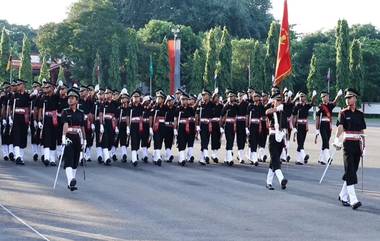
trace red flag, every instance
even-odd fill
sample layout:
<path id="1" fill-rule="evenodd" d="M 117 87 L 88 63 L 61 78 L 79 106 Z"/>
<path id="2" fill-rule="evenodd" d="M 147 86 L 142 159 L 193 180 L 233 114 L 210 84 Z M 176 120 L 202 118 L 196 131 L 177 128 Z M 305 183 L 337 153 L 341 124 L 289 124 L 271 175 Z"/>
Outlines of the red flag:
<path id="1" fill-rule="evenodd" d="M 291 74 L 292 70 L 291 56 L 290 49 L 290 39 L 289 30 L 288 15 L 287 0 L 285 0 L 284 3 L 284 9 L 283 16 L 280 33 L 278 49 L 276 69 L 275 75 L 275 79 L 273 85 L 274 86 L 279 86 L 283 80 L 284 79 Z"/>

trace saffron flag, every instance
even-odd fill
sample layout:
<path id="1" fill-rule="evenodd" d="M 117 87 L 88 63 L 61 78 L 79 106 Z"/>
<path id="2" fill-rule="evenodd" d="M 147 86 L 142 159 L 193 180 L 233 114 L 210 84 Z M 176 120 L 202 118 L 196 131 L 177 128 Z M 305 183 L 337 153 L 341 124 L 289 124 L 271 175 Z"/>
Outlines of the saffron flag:
<path id="1" fill-rule="evenodd" d="M 277 61 L 274 81 L 273 86 L 279 86 L 284 79 L 291 74 L 292 70 L 291 56 L 290 49 L 290 41 L 289 28 L 288 15 L 287 0 L 285 0 L 284 3 L 284 9 L 282 22 L 280 32 L 278 50 L 277 57 Z"/>

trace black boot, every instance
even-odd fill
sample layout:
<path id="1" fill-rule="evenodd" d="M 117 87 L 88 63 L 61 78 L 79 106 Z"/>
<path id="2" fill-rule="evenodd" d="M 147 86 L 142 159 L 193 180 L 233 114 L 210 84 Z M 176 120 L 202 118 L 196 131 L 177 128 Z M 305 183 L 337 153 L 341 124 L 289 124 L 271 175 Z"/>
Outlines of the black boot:
<path id="1" fill-rule="evenodd" d="M 307 154 L 306 154 L 304 159 L 304 163 L 307 164 L 309 159 L 309 155 Z"/>
<path id="2" fill-rule="evenodd" d="M 49 163 L 51 167 L 52 165 L 53 167 L 57 166 L 56 163 L 57 162 L 51 162 Z"/>
<path id="3" fill-rule="evenodd" d="M 137 167 L 138 163 L 136 160 L 134 163 L 133 161 L 133 166 L 136 167 Z"/>
<path id="4" fill-rule="evenodd" d="M 205 157 L 205 161 L 207 165 L 208 163 L 209 165 L 210 161 L 209 157 Z"/>
<path id="5" fill-rule="evenodd" d="M 112 160 L 115 162 L 118 160 L 116 155 L 115 154 L 112 156 Z"/>
<path id="6" fill-rule="evenodd" d="M 16 165 L 24 165 L 25 164 L 23 160 L 22 161 L 20 157 L 19 156 L 16 160 Z"/>
<path id="7" fill-rule="evenodd" d="M 4 161 L 8 161 L 9 159 L 9 157 L 8 156 L 4 156 Z"/>
<path id="8" fill-rule="evenodd" d="M 122 162 L 125 163 L 127 162 L 127 155 L 124 154 L 122 157 Z"/>
<path id="9" fill-rule="evenodd" d="M 271 184 L 267 184 L 266 187 L 268 190 L 275 190 Z"/>
<path id="10" fill-rule="evenodd" d="M 267 155 L 264 155 L 263 158 L 262 162 L 263 161 L 265 163 L 267 159 Z"/>
<path id="11" fill-rule="evenodd" d="M 189 160 L 189 163 L 193 163 L 195 158 L 193 157 L 195 156 L 191 156 Z"/>
<path id="12" fill-rule="evenodd" d="M 11 161 L 15 161 L 14 154 L 13 153 L 9 153 L 9 158 Z"/>
<path id="13" fill-rule="evenodd" d="M 292 158 L 288 155 L 286 159 L 286 162 L 289 162 L 291 159 Z"/>
<path id="14" fill-rule="evenodd" d="M 97 159 L 99 164 L 102 164 L 103 162 L 101 155 L 100 157 L 99 155 L 98 159 Z"/>
<path id="15" fill-rule="evenodd" d="M 107 159 L 105 163 L 106 166 L 111 166 L 111 159 Z"/>
<path id="16" fill-rule="evenodd" d="M 160 159 L 157 160 L 157 165 L 160 166 L 161 166 L 162 162 L 162 160 Z"/>
<path id="17" fill-rule="evenodd" d="M 143 158 L 143 161 L 144 163 L 148 163 L 148 157 L 147 156 Z"/>
<path id="18" fill-rule="evenodd" d="M 361 202 L 358 202 L 352 205 L 351 206 L 353 210 L 355 210 L 360 207 L 362 206 Z"/>
<path id="19" fill-rule="evenodd" d="M 212 157 L 212 161 L 215 163 L 218 163 L 219 161 L 217 157 L 213 158 Z"/>
<path id="20" fill-rule="evenodd" d="M 38 154 L 34 154 L 33 157 L 33 159 L 35 162 L 38 161 Z"/>
<path id="21" fill-rule="evenodd" d="M 286 186 L 288 182 L 288 180 L 284 178 L 281 182 L 281 187 L 283 190 L 286 189 Z"/>
<path id="22" fill-rule="evenodd" d="M 45 159 L 42 161 L 45 166 L 48 167 L 50 163 L 49 160 L 45 160 Z"/>

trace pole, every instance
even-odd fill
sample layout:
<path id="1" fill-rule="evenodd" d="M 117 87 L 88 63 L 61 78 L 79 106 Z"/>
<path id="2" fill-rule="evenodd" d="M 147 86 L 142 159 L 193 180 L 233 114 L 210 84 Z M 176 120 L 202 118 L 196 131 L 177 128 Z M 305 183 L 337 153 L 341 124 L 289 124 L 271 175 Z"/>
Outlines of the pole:
<path id="1" fill-rule="evenodd" d="M 152 55 L 150 55 L 150 68 L 149 66 L 150 70 L 149 72 L 150 86 L 150 96 L 152 96 Z"/>

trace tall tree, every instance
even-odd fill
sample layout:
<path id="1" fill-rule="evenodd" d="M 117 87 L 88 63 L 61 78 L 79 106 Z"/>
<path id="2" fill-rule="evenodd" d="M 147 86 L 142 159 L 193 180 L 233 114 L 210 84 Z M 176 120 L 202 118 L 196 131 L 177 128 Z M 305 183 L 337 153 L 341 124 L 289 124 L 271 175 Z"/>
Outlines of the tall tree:
<path id="1" fill-rule="evenodd" d="M 217 69 L 218 56 L 217 51 L 218 45 L 215 39 L 215 32 L 212 30 L 210 30 L 207 36 L 206 43 L 206 57 L 205 68 L 203 78 L 203 82 L 204 82 L 203 86 L 207 88 L 213 88 L 213 83 L 216 67 Z"/>
<path id="2" fill-rule="evenodd" d="M 9 78 L 7 68 L 8 61 L 10 54 L 10 46 L 9 37 L 4 27 L 2 30 L 1 40 L 0 45 L 0 77 L 3 81 L 4 80 Z"/>
<path id="3" fill-rule="evenodd" d="M 222 92 L 223 93 L 225 89 L 226 88 L 230 87 L 231 80 L 232 56 L 232 48 L 231 39 L 228 31 L 226 27 L 224 27 L 221 39 L 221 48 L 219 58 L 220 65 L 219 63 L 217 71 L 217 76 L 218 86 Z"/>
<path id="4" fill-rule="evenodd" d="M 102 86 L 104 85 L 102 77 L 102 63 L 100 55 L 98 51 L 97 50 L 95 57 L 95 59 L 92 72 L 92 84 L 94 85 L 98 84 Z"/>
<path id="5" fill-rule="evenodd" d="M 250 58 L 250 62 L 251 80 L 251 85 L 252 85 L 258 90 L 262 90 L 266 89 L 265 83 L 264 72 L 264 67 L 262 59 L 264 58 L 263 56 L 263 52 L 262 47 L 259 41 L 255 41 L 254 48 L 252 54 Z"/>
<path id="6" fill-rule="evenodd" d="M 362 55 L 361 44 L 359 40 L 355 39 L 352 43 L 350 50 L 350 81 L 355 89 L 360 90 L 362 96 L 364 92 L 363 87 L 364 86 L 363 79 L 363 72 L 362 67 L 363 59 Z"/>
<path id="7" fill-rule="evenodd" d="M 138 45 L 137 32 L 133 29 L 128 29 L 127 32 L 126 58 L 124 59 L 124 63 L 126 67 L 126 80 L 127 88 L 131 90 L 135 89 L 137 87 L 138 81 Z"/>
<path id="8" fill-rule="evenodd" d="M 39 79 L 38 77 L 39 82 L 42 82 L 44 79 L 49 81 L 50 79 L 50 67 L 48 63 L 47 62 L 47 56 L 45 56 L 47 55 L 43 56 L 43 59 L 40 71 Z"/>
<path id="9" fill-rule="evenodd" d="M 307 80 L 307 89 L 310 96 L 313 90 L 321 90 L 321 86 L 322 87 L 320 83 L 322 78 L 321 79 L 320 73 L 318 67 L 318 63 L 317 59 L 316 54 L 313 54 L 311 59 L 310 64 L 309 74 Z"/>
<path id="10" fill-rule="evenodd" d="M 264 75 L 265 75 L 264 90 L 269 90 L 272 85 L 272 76 L 274 75 L 276 63 L 277 56 L 278 42 L 280 27 L 278 23 L 274 21 L 273 21 L 270 26 L 270 27 L 266 41 L 266 52 L 264 60 Z"/>
<path id="11" fill-rule="evenodd" d="M 119 38 L 117 34 L 113 34 L 112 37 L 111 42 L 112 48 L 111 46 L 110 64 L 108 72 L 109 79 L 108 83 L 112 88 L 121 89 L 122 85 L 121 83 L 120 68 L 120 42 Z"/>
<path id="12" fill-rule="evenodd" d="M 31 49 L 30 42 L 26 34 L 25 33 L 24 37 L 22 50 L 21 63 L 19 70 L 19 78 L 24 80 L 32 82 L 33 77 L 32 73 L 31 56 Z"/>
<path id="13" fill-rule="evenodd" d="M 336 89 L 338 90 L 346 87 L 351 85 L 349 79 L 349 29 L 348 24 L 346 20 L 339 20 L 336 32 Z"/>
<path id="14" fill-rule="evenodd" d="M 192 66 L 192 77 L 190 82 L 189 83 L 189 90 L 193 92 L 194 93 L 198 93 L 202 90 L 203 84 L 203 77 L 204 67 L 205 63 L 203 54 L 202 54 L 201 50 L 196 50 L 193 55 Z"/>
<path id="15" fill-rule="evenodd" d="M 153 88 L 157 89 L 160 88 L 164 90 L 165 91 L 169 91 L 169 86 L 170 80 L 169 76 L 170 72 L 169 60 L 168 51 L 168 47 L 167 38 L 165 37 L 162 42 L 160 46 L 160 50 L 156 67 L 156 73 Z"/>

